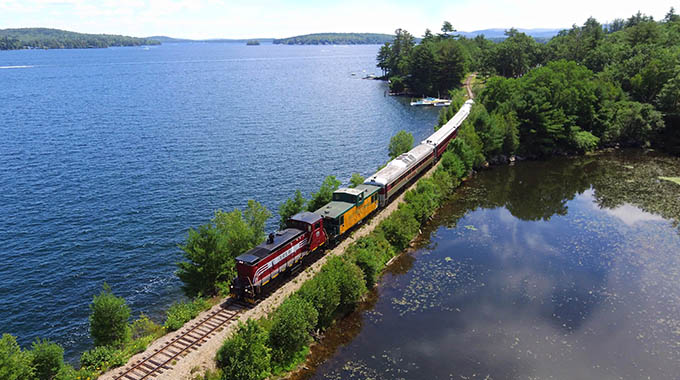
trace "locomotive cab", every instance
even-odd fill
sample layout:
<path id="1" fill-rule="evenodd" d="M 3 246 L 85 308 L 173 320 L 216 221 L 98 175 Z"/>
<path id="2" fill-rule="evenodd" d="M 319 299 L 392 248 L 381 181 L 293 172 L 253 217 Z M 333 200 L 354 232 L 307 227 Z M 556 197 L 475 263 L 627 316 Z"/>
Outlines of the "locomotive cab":
<path id="1" fill-rule="evenodd" d="M 231 296 L 254 303 L 262 292 L 262 287 L 278 276 L 297 264 L 310 252 L 315 251 L 326 242 L 326 234 L 323 227 L 323 218 L 310 212 L 304 212 L 292 216 L 287 222 L 287 228 L 283 230 L 270 234 L 266 241 L 252 249 L 236 257 L 236 264 L 237 276 L 232 282 L 230 288 Z"/>

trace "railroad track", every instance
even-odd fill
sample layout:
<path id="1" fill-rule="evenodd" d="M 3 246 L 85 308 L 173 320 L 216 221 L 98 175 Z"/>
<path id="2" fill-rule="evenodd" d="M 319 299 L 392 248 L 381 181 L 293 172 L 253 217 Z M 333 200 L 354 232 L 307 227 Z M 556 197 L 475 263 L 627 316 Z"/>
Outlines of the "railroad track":
<path id="1" fill-rule="evenodd" d="M 264 294 L 254 304 L 230 298 L 216 311 L 201 319 L 187 324 L 180 329 L 180 333 L 166 343 L 162 347 L 134 362 L 129 363 L 115 374 L 112 380 L 142 380 L 154 378 L 166 371 L 170 370 L 181 358 L 205 343 L 223 328 L 227 327 L 231 321 L 237 318 L 241 312 L 253 308 L 267 298 L 284 284 L 296 276 L 279 276 L 276 281 L 272 281 L 272 286 L 265 288 Z M 304 259 L 299 271 L 303 271 L 322 257 L 322 253 L 315 255 L 309 255 Z"/>
<path id="2" fill-rule="evenodd" d="M 115 376 L 113 380 L 141 380 L 153 378 L 172 368 L 179 359 L 208 341 L 213 336 L 224 328 L 242 312 L 243 308 L 229 308 L 237 305 L 228 301 L 225 305 L 201 319 L 180 329 L 180 333 L 151 354 L 143 357 L 125 367 Z"/>

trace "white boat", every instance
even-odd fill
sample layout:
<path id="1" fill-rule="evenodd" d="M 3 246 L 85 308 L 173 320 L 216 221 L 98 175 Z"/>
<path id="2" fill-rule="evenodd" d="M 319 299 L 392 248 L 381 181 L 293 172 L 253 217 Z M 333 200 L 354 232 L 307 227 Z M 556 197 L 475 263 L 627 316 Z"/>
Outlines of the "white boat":
<path id="1" fill-rule="evenodd" d="M 429 106 L 433 105 L 433 102 L 437 100 L 436 98 L 428 97 L 427 98 L 423 98 L 416 101 L 411 101 L 410 105 L 413 106 Z"/>
<path id="2" fill-rule="evenodd" d="M 438 106 L 436 107 L 448 106 L 451 104 L 451 100 L 447 99 L 442 99 L 430 97 L 426 97 L 428 98 L 423 98 L 416 101 L 411 101 L 410 105 L 413 106 Z"/>

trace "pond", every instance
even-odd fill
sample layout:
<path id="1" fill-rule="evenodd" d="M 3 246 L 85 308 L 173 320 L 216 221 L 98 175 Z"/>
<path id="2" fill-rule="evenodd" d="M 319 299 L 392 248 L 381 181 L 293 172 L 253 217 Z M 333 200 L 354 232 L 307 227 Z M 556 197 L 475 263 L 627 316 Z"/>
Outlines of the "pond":
<path id="1" fill-rule="evenodd" d="M 327 379 L 642 379 L 672 379 L 680 372 L 680 186 L 659 176 L 678 177 L 680 161 L 651 152 L 627 151 L 576 158 L 561 158 L 539 162 L 523 162 L 478 173 L 456 192 L 425 230 L 413 251 L 402 256 L 387 271 L 378 287 L 360 309 L 331 328 L 320 345 L 315 345 L 307 370 L 295 375 L 300 378 Z"/>

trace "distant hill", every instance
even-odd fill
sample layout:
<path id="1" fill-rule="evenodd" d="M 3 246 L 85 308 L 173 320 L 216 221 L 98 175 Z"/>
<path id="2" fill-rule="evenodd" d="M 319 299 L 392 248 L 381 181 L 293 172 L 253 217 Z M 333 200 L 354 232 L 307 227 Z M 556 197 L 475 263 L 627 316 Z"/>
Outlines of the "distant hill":
<path id="1" fill-rule="evenodd" d="M 395 36 L 387 34 L 365 33 L 317 33 L 280 39 L 276 39 L 272 42 L 275 44 L 298 45 L 343 45 L 366 44 L 383 44 L 386 42 L 392 42 Z"/>
<path id="2" fill-rule="evenodd" d="M 274 41 L 274 38 L 268 38 L 246 39 L 198 39 L 200 40 L 184 39 L 175 38 L 164 36 L 154 36 L 146 38 L 159 41 L 162 43 L 246 43 L 249 41 L 256 40 L 262 43 L 270 43 Z"/>
<path id="3" fill-rule="evenodd" d="M 469 32 L 463 32 L 459 31 L 456 33 L 469 38 L 473 38 L 479 35 L 484 35 L 488 39 L 505 39 L 506 37 L 504 33 L 508 29 L 498 28 L 494 28 L 492 29 L 488 29 L 480 30 Z M 539 28 L 535 29 L 527 29 L 517 28 L 518 32 L 524 33 L 537 39 L 549 39 L 553 37 L 559 33 L 564 28 L 554 29 Z"/>
<path id="4" fill-rule="evenodd" d="M 11 50 L 31 48 L 46 49 L 83 48 L 104 48 L 112 46 L 126 46 L 157 45 L 161 43 L 156 40 L 118 35 L 96 34 L 85 34 L 55 29 L 41 28 L 21 28 L 17 29 L 0 29 L 0 50 Z"/>
<path id="5" fill-rule="evenodd" d="M 371 33 L 318 33 L 273 40 L 273 44 L 302 45 L 311 45 L 334 44 L 342 45 L 359 44 L 382 44 L 393 41 L 394 35 Z M 505 39 L 505 29 L 499 28 L 466 32 L 458 32 L 456 33 L 467 38 L 473 38 L 479 35 L 483 35 L 488 39 L 496 41 L 500 41 Z M 540 42 L 545 42 L 554 36 L 558 34 L 561 29 L 519 29 L 517 30 L 533 37 Z M 416 42 L 420 42 L 420 38 L 416 38 Z"/>

